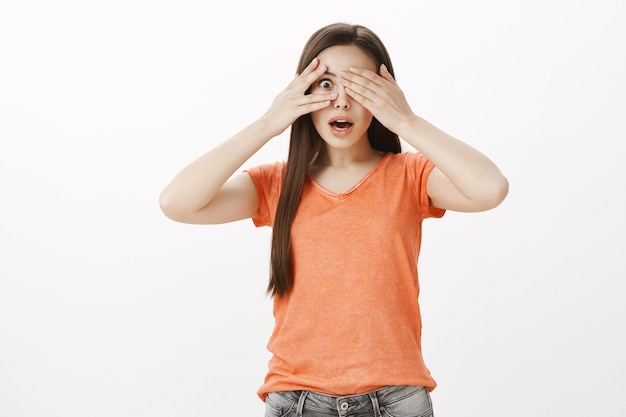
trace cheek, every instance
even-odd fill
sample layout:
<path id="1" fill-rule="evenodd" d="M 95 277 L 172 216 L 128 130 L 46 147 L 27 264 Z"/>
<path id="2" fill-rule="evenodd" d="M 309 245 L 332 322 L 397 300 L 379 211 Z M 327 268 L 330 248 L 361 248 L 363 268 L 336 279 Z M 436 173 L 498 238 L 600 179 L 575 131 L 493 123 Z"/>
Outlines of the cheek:
<path id="1" fill-rule="evenodd" d="M 369 125 L 373 119 L 373 117 L 372 113 L 368 111 L 365 107 L 362 106 L 357 104 L 359 107 L 360 112 L 359 117 L 360 115 L 361 120 L 365 121 Z"/>
<path id="2" fill-rule="evenodd" d="M 323 118 L 322 116 L 323 110 L 319 110 L 314 112 L 313 112 L 309 115 L 311 115 L 311 119 L 315 127 L 318 127 L 322 122 Z"/>

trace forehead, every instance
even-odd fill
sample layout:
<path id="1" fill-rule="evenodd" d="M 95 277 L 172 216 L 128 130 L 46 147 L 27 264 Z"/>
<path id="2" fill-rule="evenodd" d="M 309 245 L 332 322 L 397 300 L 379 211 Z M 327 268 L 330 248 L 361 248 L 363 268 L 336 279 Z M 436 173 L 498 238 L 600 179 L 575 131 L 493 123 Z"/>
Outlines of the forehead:
<path id="1" fill-rule="evenodd" d="M 336 45 L 325 49 L 319 53 L 318 57 L 321 64 L 326 64 L 330 72 L 347 70 L 351 67 L 365 68 L 376 72 L 378 68 L 374 60 L 360 48 L 354 45 Z"/>

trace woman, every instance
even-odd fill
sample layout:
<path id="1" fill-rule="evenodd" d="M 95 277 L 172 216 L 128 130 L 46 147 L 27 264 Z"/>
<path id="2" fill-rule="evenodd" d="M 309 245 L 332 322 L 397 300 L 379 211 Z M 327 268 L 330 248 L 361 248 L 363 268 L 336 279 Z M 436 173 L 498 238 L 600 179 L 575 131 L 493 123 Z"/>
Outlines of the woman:
<path id="1" fill-rule="evenodd" d="M 184 223 L 214 224 L 252 218 L 256 225 L 273 227 L 269 291 L 273 296 L 276 325 L 267 347 L 273 354 L 265 381 L 257 393 L 266 403 L 266 416 L 386 415 L 395 417 L 433 415 L 429 392 L 437 386 L 422 358 L 417 262 L 421 241 L 421 223 L 424 218 L 443 216 L 445 210 L 472 212 L 488 210 L 500 204 L 508 192 L 508 182 L 493 162 L 477 150 L 443 132 L 414 113 L 393 76 L 393 68 L 385 47 L 376 34 L 362 26 L 339 23 L 321 28 L 305 43 L 295 79 L 277 96 L 268 111 L 256 121 L 185 167 L 164 190 L 159 201 L 166 216 Z M 260 166 L 233 175 L 256 151 L 291 126 L 288 160 Z M 401 152 L 399 137 L 415 148 L 418 152 Z"/>

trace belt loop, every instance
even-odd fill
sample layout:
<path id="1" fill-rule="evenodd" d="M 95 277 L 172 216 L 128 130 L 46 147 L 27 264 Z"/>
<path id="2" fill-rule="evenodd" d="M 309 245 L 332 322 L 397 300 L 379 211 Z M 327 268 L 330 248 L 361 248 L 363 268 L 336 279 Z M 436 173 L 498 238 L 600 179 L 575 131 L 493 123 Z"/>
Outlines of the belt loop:
<path id="1" fill-rule="evenodd" d="M 374 412 L 374 417 L 382 417 L 379 404 L 377 397 L 376 392 L 370 392 L 369 395 L 373 406 Z"/>
<path id="2" fill-rule="evenodd" d="M 303 415 L 303 409 L 305 400 L 307 395 L 308 395 L 309 391 L 302 391 L 298 402 L 296 413 L 296 417 L 302 417 Z"/>

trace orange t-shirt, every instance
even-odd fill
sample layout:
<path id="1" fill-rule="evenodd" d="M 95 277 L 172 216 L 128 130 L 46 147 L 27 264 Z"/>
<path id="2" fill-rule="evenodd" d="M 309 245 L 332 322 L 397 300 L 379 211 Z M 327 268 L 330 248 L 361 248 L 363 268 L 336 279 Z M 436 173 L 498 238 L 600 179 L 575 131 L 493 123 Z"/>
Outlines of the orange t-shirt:
<path id="1" fill-rule="evenodd" d="M 436 385 L 423 361 L 421 349 L 421 319 L 418 301 L 419 290 L 417 265 L 422 233 L 421 223 L 424 218 L 444 216 L 444 210 L 430 207 L 426 187 L 427 178 L 434 165 L 419 152 L 405 152 L 397 154 L 389 153 L 353 188 L 342 194 L 329 193 L 310 178 L 305 182 L 301 200 L 292 227 L 292 251 L 294 266 L 294 286 L 288 295 L 274 298 L 275 327 L 268 344 L 272 356 L 265 382 L 259 389 L 258 394 L 262 400 L 269 391 L 308 390 L 335 395 L 351 395 L 390 385 L 419 385 L 434 389 Z M 247 169 L 259 193 L 260 216 L 252 218 L 256 226 L 273 226 L 285 165 L 284 161 Z"/>

